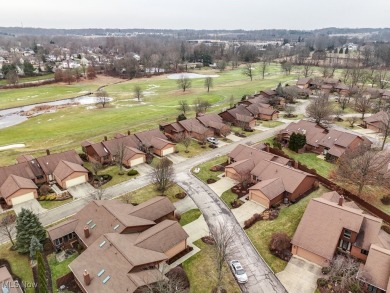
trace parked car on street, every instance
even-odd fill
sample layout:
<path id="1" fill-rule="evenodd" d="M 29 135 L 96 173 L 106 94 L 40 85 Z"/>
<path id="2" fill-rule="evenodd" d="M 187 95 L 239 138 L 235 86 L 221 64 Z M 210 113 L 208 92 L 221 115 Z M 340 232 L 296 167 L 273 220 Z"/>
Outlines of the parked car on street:
<path id="1" fill-rule="evenodd" d="M 231 260 L 230 263 L 231 268 L 235 277 L 239 283 L 245 283 L 248 281 L 248 277 L 245 271 L 241 265 L 239 261 L 235 260 Z"/>

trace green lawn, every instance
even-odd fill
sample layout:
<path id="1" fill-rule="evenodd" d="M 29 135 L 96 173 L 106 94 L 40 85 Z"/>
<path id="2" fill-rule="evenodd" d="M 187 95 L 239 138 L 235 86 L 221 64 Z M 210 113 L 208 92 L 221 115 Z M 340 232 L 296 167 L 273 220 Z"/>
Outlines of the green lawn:
<path id="1" fill-rule="evenodd" d="M 296 160 L 305 165 L 309 168 L 314 169 L 318 172 L 317 173 L 324 177 L 328 178 L 330 174 L 330 173 L 335 167 L 335 165 L 319 158 L 317 158 L 318 154 L 312 153 L 305 153 L 299 154 L 292 151 L 287 148 L 283 148 L 283 151 L 290 157 L 295 160 Z"/>
<path id="2" fill-rule="evenodd" d="M 137 203 L 138 204 L 142 203 L 157 196 L 159 196 L 162 194 L 156 188 L 154 184 L 150 184 L 142 188 L 119 197 L 117 199 L 123 202 Z M 173 203 L 179 200 L 174 196 L 178 193 L 184 192 L 184 191 L 181 187 L 176 184 L 175 184 L 169 188 L 166 192 L 165 196 L 167 196 L 170 200 Z"/>
<path id="3" fill-rule="evenodd" d="M 58 262 L 54 253 L 47 256 L 49 264 L 51 271 L 53 290 L 53 292 L 57 292 L 56 284 L 56 280 L 70 272 L 68 265 L 79 255 L 76 253 L 70 257 L 61 262 Z"/>
<path id="4" fill-rule="evenodd" d="M 192 209 L 182 214 L 181 217 L 180 222 L 181 226 L 184 226 L 194 221 L 200 217 L 202 213 L 201 213 L 199 209 Z"/>
<path id="5" fill-rule="evenodd" d="M 15 251 L 10 251 L 11 244 L 7 243 L 0 246 L 0 259 L 6 259 L 10 263 L 12 271 L 25 282 L 32 284 L 33 282 L 33 276 L 32 271 L 30 265 L 28 256 L 20 254 Z M 27 293 L 34 293 L 34 288 L 27 288 Z"/>
<path id="6" fill-rule="evenodd" d="M 300 114 L 292 113 L 298 116 L 294 117 L 284 117 L 284 115 L 279 116 L 284 119 L 291 120 L 300 120 L 306 117 L 305 116 L 304 114 Z"/>
<path id="7" fill-rule="evenodd" d="M 194 173 L 198 178 L 204 182 L 206 182 L 208 178 L 209 179 L 219 180 L 218 175 L 222 174 L 224 172 L 216 172 L 210 171 L 210 168 L 216 165 L 221 164 L 227 161 L 227 156 L 222 156 L 213 159 L 202 164 L 196 167 L 196 168 L 200 168 L 200 172 L 196 174 Z"/>
<path id="8" fill-rule="evenodd" d="M 202 98 L 213 104 L 208 112 L 218 112 L 229 105 L 230 96 L 233 95 L 237 100 L 243 96 L 264 89 L 276 86 L 279 82 L 295 79 L 294 75 L 282 76 L 279 65 L 273 64 L 270 68 L 271 73 L 263 80 L 257 75 L 251 83 L 249 78 L 242 75 L 242 68 L 230 70 L 220 73 L 214 70 L 207 70 L 208 74 L 219 74 L 219 78 L 214 78 L 214 86 L 208 94 L 204 87 L 204 79 L 192 80 L 192 87 L 185 92 L 178 89 L 175 80 L 170 80 L 165 75 L 148 78 L 135 79 L 106 87 L 106 91 L 115 99 L 108 108 L 100 109 L 95 109 L 83 106 L 60 109 L 56 112 L 31 118 L 21 124 L 0 130 L 1 145 L 20 143 L 26 144 L 25 148 L 3 151 L 0 160 L 0 165 L 7 165 L 15 162 L 15 158 L 21 154 L 28 153 L 38 156 L 45 153 L 45 149 L 50 148 L 52 152 L 74 149 L 80 151 L 80 143 L 86 139 L 96 142 L 101 141 L 104 135 L 111 137 L 116 133 L 129 130 L 133 132 L 150 129 L 157 128 L 159 123 L 175 121 L 178 114 L 177 105 L 179 100 L 185 100 L 191 105 L 196 98 Z M 69 85 L 63 84 L 50 85 L 33 88 L 4 90 L 0 92 L 0 107 L 5 108 L 35 102 L 49 101 L 81 94 L 87 91 L 95 91 L 103 82 L 98 80 Z M 143 104 L 133 100 L 132 88 L 137 84 L 141 86 L 144 90 L 152 93 L 145 96 Z M 188 118 L 194 117 L 195 113 L 191 111 L 187 114 Z"/>
<path id="9" fill-rule="evenodd" d="M 69 203 L 73 201 L 73 198 L 70 198 L 65 200 L 59 201 L 39 201 L 39 204 L 43 207 L 41 208 L 48 209 L 53 209 L 63 205 Z"/>
<path id="10" fill-rule="evenodd" d="M 285 124 L 285 123 L 278 121 L 262 121 L 261 124 L 261 126 L 269 128 L 272 128 Z"/>
<path id="11" fill-rule="evenodd" d="M 19 84 L 35 81 L 45 80 L 49 79 L 54 78 L 54 74 L 45 74 L 47 75 L 35 76 L 31 77 L 27 77 L 19 78 Z M 8 84 L 6 79 L 2 79 L 1 81 L 0 79 L 0 86 L 6 85 Z"/>
<path id="12" fill-rule="evenodd" d="M 247 136 L 252 136 L 250 135 L 256 134 L 262 132 L 259 130 L 254 130 L 253 132 L 242 130 L 242 128 L 235 126 L 231 126 L 231 131 L 233 134 L 237 132 L 239 133 L 243 133 Z"/>
<path id="13" fill-rule="evenodd" d="M 221 198 L 230 209 L 232 209 L 231 201 L 237 200 L 238 196 L 229 189 L 230 190 L 225 191 L 221 196 Z M 242 202 L 240 199 L 239 202 Z"/>
<path id="14" fill-rule="evenodd" d="M 263 258 L 275 273 L 282 271 L 288 263 L 272 255 L 269 250 L 268 247 L 270 241 L 273 233 L 278 232 L 285 232 L 291 237 L 292 237 L 311 198 L 320 197 L 323 193 L 328 191 L 327 189 L 321 186 L 320 188 L 295 204 L 282 208 L 278 218 L 272 221 L 262 221 L 258 222 L 246 231 L 247 234 Z"/>
<path id="15" fill-rule="evenodd" d="M 12 214 L 16 216 L 15 212 L 14 210 L 10 210 L 8 211 L 7 211 L 0 213 L 0 223 L 6 216 L 7 218 L 7 216 Z"/>
<path id="16" fill-rule="evenodd" d="M 190 145 L 188 148 L 188 153 L 185 152 L 185 147 L 183 144 L 179 143 L 176 145 L 176 149 L 179 151 L 179 155 L 184 157 L 189 158 L 199 155 L 203 153 L 211 150 L 211 147 L 210 149 L 206 143 L 206 148 L 202 148 L 197 141 L 193 140 L 192 140 Z"/>
<path id="17" fill-rule="evenodd" d="M 213 246 L 203 243 L 201 239 L 193 243 L 202 250 L 187 260 L 183 263 L 183 267 L 187 274 L 190 282 L 190 288 L 189 293 L 197 293 L 210 292 L 216 285 L 216 273 L 215 264 L 211 256 L 213 252 Z M 227 264 L 224 267 L 224 287 L 228 293 L 237 293 L 241 292 Z"/>

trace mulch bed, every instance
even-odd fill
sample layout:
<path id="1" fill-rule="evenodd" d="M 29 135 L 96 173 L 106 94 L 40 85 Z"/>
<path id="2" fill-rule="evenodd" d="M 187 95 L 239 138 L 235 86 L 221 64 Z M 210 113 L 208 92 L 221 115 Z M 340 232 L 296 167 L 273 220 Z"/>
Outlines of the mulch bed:
<path id="1" fill-rule="evenodd" d="M 174 196 L 178 199 L 182 199 L 185 198 L 187 194 L 184 192 L 180 192 L 182 193 L 178 193 Z"/>
<path id="2" fill-rule="evenodd" d="M 225 166 L 223 165 L 214 165 L 216 166 L 212 166 L 210 169 L 210 171 L 215 172 L 223 172 L 225 168 Z"/>
<path id="3" fill-rule="evenodd" d="M 216 182 L 216 180 L 211 178 L 209 179 L 207 179 L 207 184 L 211 184 Z"/>
<path id="4" fill-rule="evenodd" d="M 210 236 L 205 236 L 200 239 L 206 244 L 211 245 L 215 245 L 215 243 L 214 239 Z"/>
<path id="5" fill-rule="evenodd" d="M 167 262 L 169 265 L 173 263 L 177 260 L 184 256 L 185 255 L 193 250 L 193 247 L 189 246 L 187 246 L 187 248 L 172 258 L 167 261 Z"/>
<path id="6" fill-rule="evenodd" d="M 233 209 L 240 207 L 243 203 L 242 202 L 238 200 L 235 200 L 231 202 L 231 205 Z"/>
<path id="7" fill-rule="evenodd" d="M 248 194 L 249 192 L 249 188 L 256 184 L 252 183 L 247 183 L 244 188 L 243 183 L 239 183 L 231 188 L 231 191 L 237 195 L 238 197 L 239 198 L 244 196 Z"/>

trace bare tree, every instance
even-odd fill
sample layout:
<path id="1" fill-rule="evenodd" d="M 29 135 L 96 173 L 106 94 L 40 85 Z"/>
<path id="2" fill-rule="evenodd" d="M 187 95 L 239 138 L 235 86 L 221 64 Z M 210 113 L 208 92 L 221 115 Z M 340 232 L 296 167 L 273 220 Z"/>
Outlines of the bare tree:
<path id="1" fill-rule="evenodd" d="M 293 115 L 293 113 L 296 109 L 293 105 L 289 104 L 288 103 L 285 107 L 286 117 L 292 117 Z"/>
<path id="2" fill-rule="evenodd" d="M 183 113 L 184 115 L 190 110 L 190 106 L 189 106 L 187 101 L 185 100 L 181 100 L 178 102 L 178 106 L 179 105 L 177 109 Z"/>
<path id="3" fill-rule="evenodd" d="M 390 83 L 388 80 L 389 76 L 388 75 L 388 71 L 382 69 L 377 71 L 374 78 L 375 82 L 378 86 L 381 89 L 385 89 L 388 85 L 389 87 Z"/>
<path id="4" fill-rule="evenodd" d="M 167 158 L 162 158 L 158 164 L 155 167 L 153 171 L 153 180 L 156 186 L 158 191 L 159 191 L 164 195 L 166 191 L 173 183 L 174 170 L 173 169 L 172 162 Z"/>
<path id="5" fill-rule="evenodd" d="M 110 102 L 110 99 L 107 92 L 103 90 L 99 90 L 96 94 L 97 100 L 97 104 L 101 104 L 103 108 Z"/>
<path id="6" fill-rule="evenodd" d="M 211 103 L 209 101 L 203 100 L 199 98 L 197 98 L 193 103 L 193 108 L 196 113 L 203 113 L 207 112 L 207 110 L 211 107 Z"/>
<path id="7" fill-rule="evenodd" d="M 177 80 L 178 88 L 182 89 L 184 93 L 185 91 L 187 91 L 185 90 L 191 87 L 191 80 L 183 75 L 181 75 L 181 77 Z"/>
<path id="8" fill-rule="evenodd" d="M 188 133 L 184 132 L 180 134 L 176 136 L 175 135 L 175 140 L 180 143 L 185 147 L 185 152 L 188 153 L 188 148 L 191 144 L 192 143 L 192 139 L 191 137 Z"/>
<path id="9" fill-rule="evenodd" d="M 260 62 L 260 73 L 262 77 L 263 80 L 265 78 L 265 74 L 270 63 L 270 58 L 266 55 L 265 55 L 261 57 Z"/>
<path id="10" fill-rule="evenodd" d="M 249 77 L 251 81 L 253 80 L 254 72 L 254 68 L 252 67 L 252 63 L 247 63 L 244 68 L 242 72 L 244 75 Z"/>
<path id="11" fill-rule="evenodd" d="M 319 94 L 321 95 L 317 98 L 313 99 L 307 107 L 306 109 L 306 113 L 310 118 L 314 119 L 317 124 L 319 124 L 323 122 L 329 121 L 331 116 L 334 112 L 333 106 L 329 100 L 327 95 L 325 94 Z"/>
<path id="12" fill-rule="evenodd" d="M 6 77 L 8 84 L 14 85 L 18 83 L 19 79 L 18 75 L 16 70 L 11 70 L 6 74 L 5 78 Z"/>
<path id="13" fill-rule="evenodd" d="M 387 167 L 390 162 L 390 157 L 381 155 L 380 150 L 371 149 L 369 145 L 363 144 L 354 150 L 347 151 L 339 160 L 339 164 L 336 173 L 338 181 L 339 180 L 349 184 L 354 185 L 358 188 L 358 195 L 361 195 L 364 187 L 368 185 L 376 185 L 385 184 L 388 180 L 384 179 L 383 169 L 387 168 Z"/>
<path id="14" fill-rule="evenodd" d="M 135 97 L 138 101 L 142 101 L 141 100 L 143 97 L 143 92 L 141 86 L 137 85 L 135 85 L 133 89 L 134 99 Z"/>
<path id="15" fill-rule="evenodd" d="M 303 66 L 302 71 L 303 76 L 306 78 L 312 75 L 313 74 L 313 70 L 311 64 L 307 63 L 306 62 Z"/>
<path id="16" fill-rule="evenodd" d="M 380 116 L 381 131 L 383 136 L 383 140 L 381 148 L 381 150 L 383 150 L 385 146 L 387 138 L 389 137 L 390 133 L 390 108 L 385 111 L 380 112 L 381 118 Z"/>
<path id="17" fill-rule="evenodd" d="M 166 266 L 163 266 L 162 271 L 153 271 L 149 277 L 142 281 L 146 284 L 142 289 L 141 287 L 140 293 L 183 293 L 188 291 L 189 281 L 187 276 L 184 270 L 180 267 L 176 267 L 171 270 L 165 274 L 166 270 Z"/>
<path id="18" fill-rule="evenodd" d="M 349 99 L 351 98 L 342 95 L 342 97 L 341 95 L 338 99 L 340 107 L 343 110 L 345 110 L 349 102 Z"/>
<path id="19" fill-rule="evenodd" d="M 95 189 L 94 196 L 96 200 L 102 200 L 104 196 L 105 192 L 105 190 L 103 188 L 103 178 L 100 176 L 98 176 L 98 185 Z"/>
<path id="20" fill-rule="evenodd" d="M 103 167 L 101 163 L 99 162 L 95 162 L 93 161 L 91 162 L 92 172 L 95 177 L 96 178 L 97 178 L 99 171 L 102 170 Z"/>
<path id="21" fill-rule="evenodd" d="M 372 106 L 372 99 L 371 101 L 370 97 L 366 97 L 362 95 L 359 95 L 356 97 L 355 106 L 356 111 L 362 114 L 362 119 L 364 119 L 364 115 L 371 110 Z"/>
<path id="22" fill-rule="evenodd" d="M 1 220 L 0 229 L 0 235 L 2 235 L 8 238 L 12 244 L 12 246 L 15 246 L 14 240 L 13 239 L 15 231 L 15 219 L 13 214 L 11 214 L 6 216 Z"/>
<path id="23" fill-rule="evenodd" d="M 221 60 L 217 62 L 216 66 L 220 71 L 221 72 L 225 70 L 227 65 L 227 62 L 225 60 Z"/>
<path id="24" fill-rule="evenodd" d="M 207 92 L 209 92 L 210 88 L 213 87 L 213 78 L 211 77 L 206 77 L 205 80 L 204 85 L 206 89 L 207 87 Z"/>
<path id="25" fill-rule="evenodd" d="M 232 94 L 229 99 L 229 105 L 231 109 L 234 105 L 234 100 L 235 102 L 234 97 Z"/>
<path id="26" fill-rule="evenodd" d="M 119 170 L 119 175 L 123 175 L 123 162 L 125 154 L 126 147 L 123 141 L 124 140 L 118 140 L 116 147 L 116 152 L 114 158 L 115 162 L 118 166 Z"/>
<path id="27" fill-rule="evenodd" d="M 351 128 L 353 128 L 355 123 L 358 121 L 358 117 L 354 116 L 350 117 L 348 117 L 347 120 L 350 125 Z"/>
<path id="28" fill-rule="evenodd" d="M 231 253 L 232 246 L 234 242 L 234 233 L 233 228 L 228 226 L 224 222 L 218 221 L 210 230 L 211 236 L 213 239 L 215 244 L 215 248 L 213 252 L 213 256 L 212 256 L 216 266 L 217 280 L 217 292 L 222 292 L 223 286 L 223 279 L 224 271 L 225 264 L 230 257 Z"/>

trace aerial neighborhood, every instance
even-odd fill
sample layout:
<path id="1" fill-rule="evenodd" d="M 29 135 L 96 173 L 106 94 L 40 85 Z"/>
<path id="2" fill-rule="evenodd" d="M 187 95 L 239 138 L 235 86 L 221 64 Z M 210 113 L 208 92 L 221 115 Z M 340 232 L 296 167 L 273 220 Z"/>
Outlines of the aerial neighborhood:
<path id="1" fill-rule="evenodd" d="M 35 292 L 155 292 L 162 293 L 281 292 L 302 293 L 361 292 L 390 293 L 390 59 L 384 52 L 390 52 L 390 29 L 382 34 L 363 29 L 331 29 L 325 34 L 314 31 L 273 30 L 272 35 L 266 30 L 252 31 L 122 30 L 100 29 L 61 30 L 0 28 L 0 293 Z"/>

